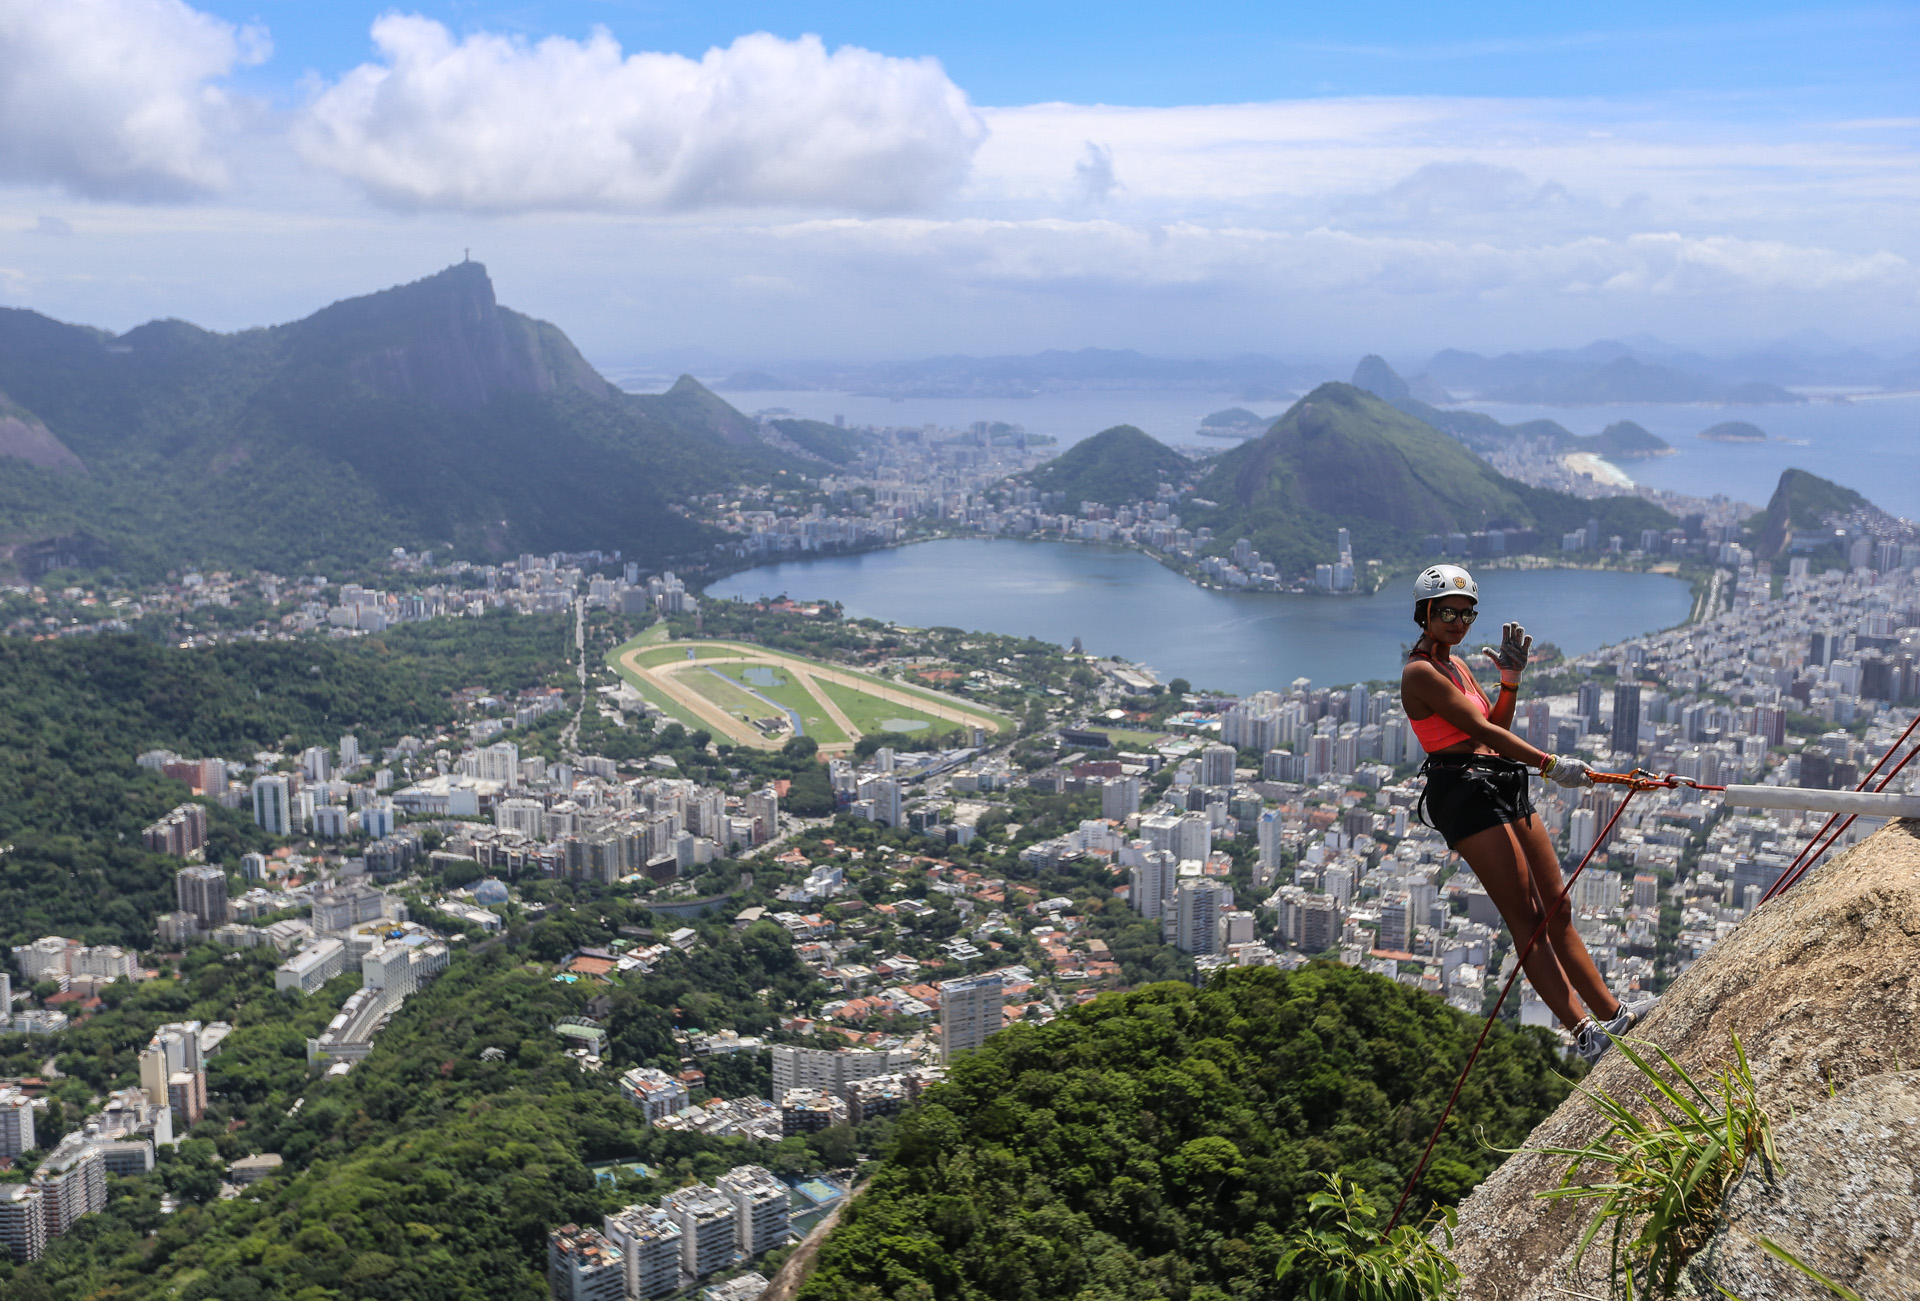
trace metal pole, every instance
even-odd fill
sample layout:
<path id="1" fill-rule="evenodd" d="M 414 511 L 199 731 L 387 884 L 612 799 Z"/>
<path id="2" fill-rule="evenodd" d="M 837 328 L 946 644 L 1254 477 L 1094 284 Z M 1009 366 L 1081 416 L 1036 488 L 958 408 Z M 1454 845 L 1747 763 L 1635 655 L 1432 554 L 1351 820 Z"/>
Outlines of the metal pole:
<path id="1" fill-rule="evenodd" d="M 1724 790 L 1727 804 L 1749 807 L 1892 818 L 1920 818 L 1920 795 L 1745 785 L 1730 785 Z"/>

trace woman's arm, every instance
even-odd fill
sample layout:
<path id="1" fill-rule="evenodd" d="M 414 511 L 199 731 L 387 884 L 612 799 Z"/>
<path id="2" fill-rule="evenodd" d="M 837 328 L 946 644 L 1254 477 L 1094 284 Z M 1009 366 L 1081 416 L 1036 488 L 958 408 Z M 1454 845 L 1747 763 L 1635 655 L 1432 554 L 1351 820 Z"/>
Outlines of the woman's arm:
<path id="1" fill-rule="evenodd" d="M 1490 658 L 1499 672 L 1499 689 L 1490 711 L 1490 719 L 1501 727 L 1510 729 L 1517 702 L 1517 692 L 1520 676 L 1528 661 L 1533 640 L 1519 623 L 1510 622 L 1504 625 L 1502 643 L 1498 650 L 1492 647 L 1483 647 L 1481 652 Z"/>
<path id="2" fill-rule="evenodd" d="M 1517 688 L 1508 689 L 1504 684 L 1496 689 L 1498 693 L 1493 696 L 1489 717 L 1489 721 L 1502 728 L 1511 729 L 1517 702 Z M 1484 683 L 1480 690 L 1485 691 Z"/>

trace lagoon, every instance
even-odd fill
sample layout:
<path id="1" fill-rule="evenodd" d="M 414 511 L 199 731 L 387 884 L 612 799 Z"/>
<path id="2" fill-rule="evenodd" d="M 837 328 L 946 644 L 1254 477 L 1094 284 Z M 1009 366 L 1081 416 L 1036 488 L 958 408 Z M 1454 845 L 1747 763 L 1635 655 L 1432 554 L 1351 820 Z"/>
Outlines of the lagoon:
<path id="1" fill-rule="evenodd" d="M 870 617 L 911 626 L 948 626 L 1035 637 L 1064 645 L 1079 637 L 1089 653 L 1118 655 L 1154 668 L 1163 678 L 1186 677 L 1197 687 L 1239 693 L 1282 688 L 1302 676 L 1322 686 L 1398 677 L 1404 648 L 1412 639 L 1410 580 L 1395 580 L 1385 592 L 1360 598 L 1204 590 L 1137 551 L 1084 544 L 993 539 L 943 539 L 880 551 L 788 562 L 741 571 L 710 584 L 706 596 L 747 600 L 784 595 L 800 600 L 839 600 L 850 617 Z M 1693 606 L 1689 585 L 1672 577 L 1639 572 L 1558 570 L 1487 570 L 1477 575 L 1481 586 L 1481 641 L 1498 642 L 1501 622 L 1518 619 L 1539 641 L 1551 641 L 1570 656 L 1683 622 Z"/>

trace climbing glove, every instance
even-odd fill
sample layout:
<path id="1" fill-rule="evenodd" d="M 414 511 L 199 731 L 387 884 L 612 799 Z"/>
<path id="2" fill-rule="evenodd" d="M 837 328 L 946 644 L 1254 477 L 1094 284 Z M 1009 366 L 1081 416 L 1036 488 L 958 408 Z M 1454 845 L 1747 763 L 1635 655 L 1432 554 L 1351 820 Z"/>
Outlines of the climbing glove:
<path id="1" fill-rule="evenodd" d="M 1504 624 L 1501 645 L 1497 650 L 1491 646 L 1483 647 L 1482 652 L 1494 661 L 1499 670 L 1501 685 L 1506 688 L 1517 690 L 1521 673 L 1527 665 L 1533 640 L 1525 631 L 1523 626 L 1515 622 Z"/>

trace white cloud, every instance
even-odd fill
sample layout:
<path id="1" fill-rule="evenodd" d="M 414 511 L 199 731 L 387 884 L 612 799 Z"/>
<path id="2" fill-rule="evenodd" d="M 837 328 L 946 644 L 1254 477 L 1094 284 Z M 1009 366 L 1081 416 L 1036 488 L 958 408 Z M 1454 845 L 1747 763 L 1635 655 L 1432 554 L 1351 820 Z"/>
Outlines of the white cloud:
<path id="1" fill-rule="evenodd" d="M 177 198 L 222 187 L 227 179 L 215 144 L 232 104 L 213 82 L 238 66 L 263 60 L 269 49 L 262 31 L 239 28 L 173 0 L 0 0 L 0 182 L 52 184 L 92 198 Z"/>
<path id="2" fill-rule="evenodd" d="M 500 213 L 565 210 L 660 211 L 734 207 L 809 207 L 871 212 L 912 210 L 940 198 L 963 179 L 987 128 L 935 60 L 892 58 L 849 46 L 829 53 L 816 36 L 789 42 L 764 33 L 748 35 L 697 60 L 660 52 L 627 55 L 604 29 L 581 41 L 552 37 L 533 44 L 487 33 L 456 40 L 440 23 L 421 17 L 389 14 L 371 29 L 383 62 L 362 65 L 319 93 L 306 112 L 298 133 L 305 157 L 358 183 L 387 205 Z"/>
<path id="3" fill-rule="evenodd" d="M 1472 291 L 1525 284 L 1544 291 L 1588 292 L 1602 287 L 1621 292 L 1733 289 L 1814 291 L 1872 282 L 1915 284 L 1913 266 L 1893 253 L 1849 254 L 1813 246 L 1722 237 L 1691 238 L 1675 233 L 1645 233 L 1618 240 L 1590 237 L 1555 244 L 1503 247 L 1492 243 L 1346 231 L 1322 227 L 1300 233 L 1192 223 L 1142 227 L 1108 220 L 999 222 L 884 219 L 799 223 L 782 230 L 788 240 L 823 241 L 850 256 L 927 257 L 932 263 L 995 279 L 1038 282 L 1100 278 L 1146 285 L 1192 283 L 1254 274 L 1316 290 L 1382 289 Z"/>

